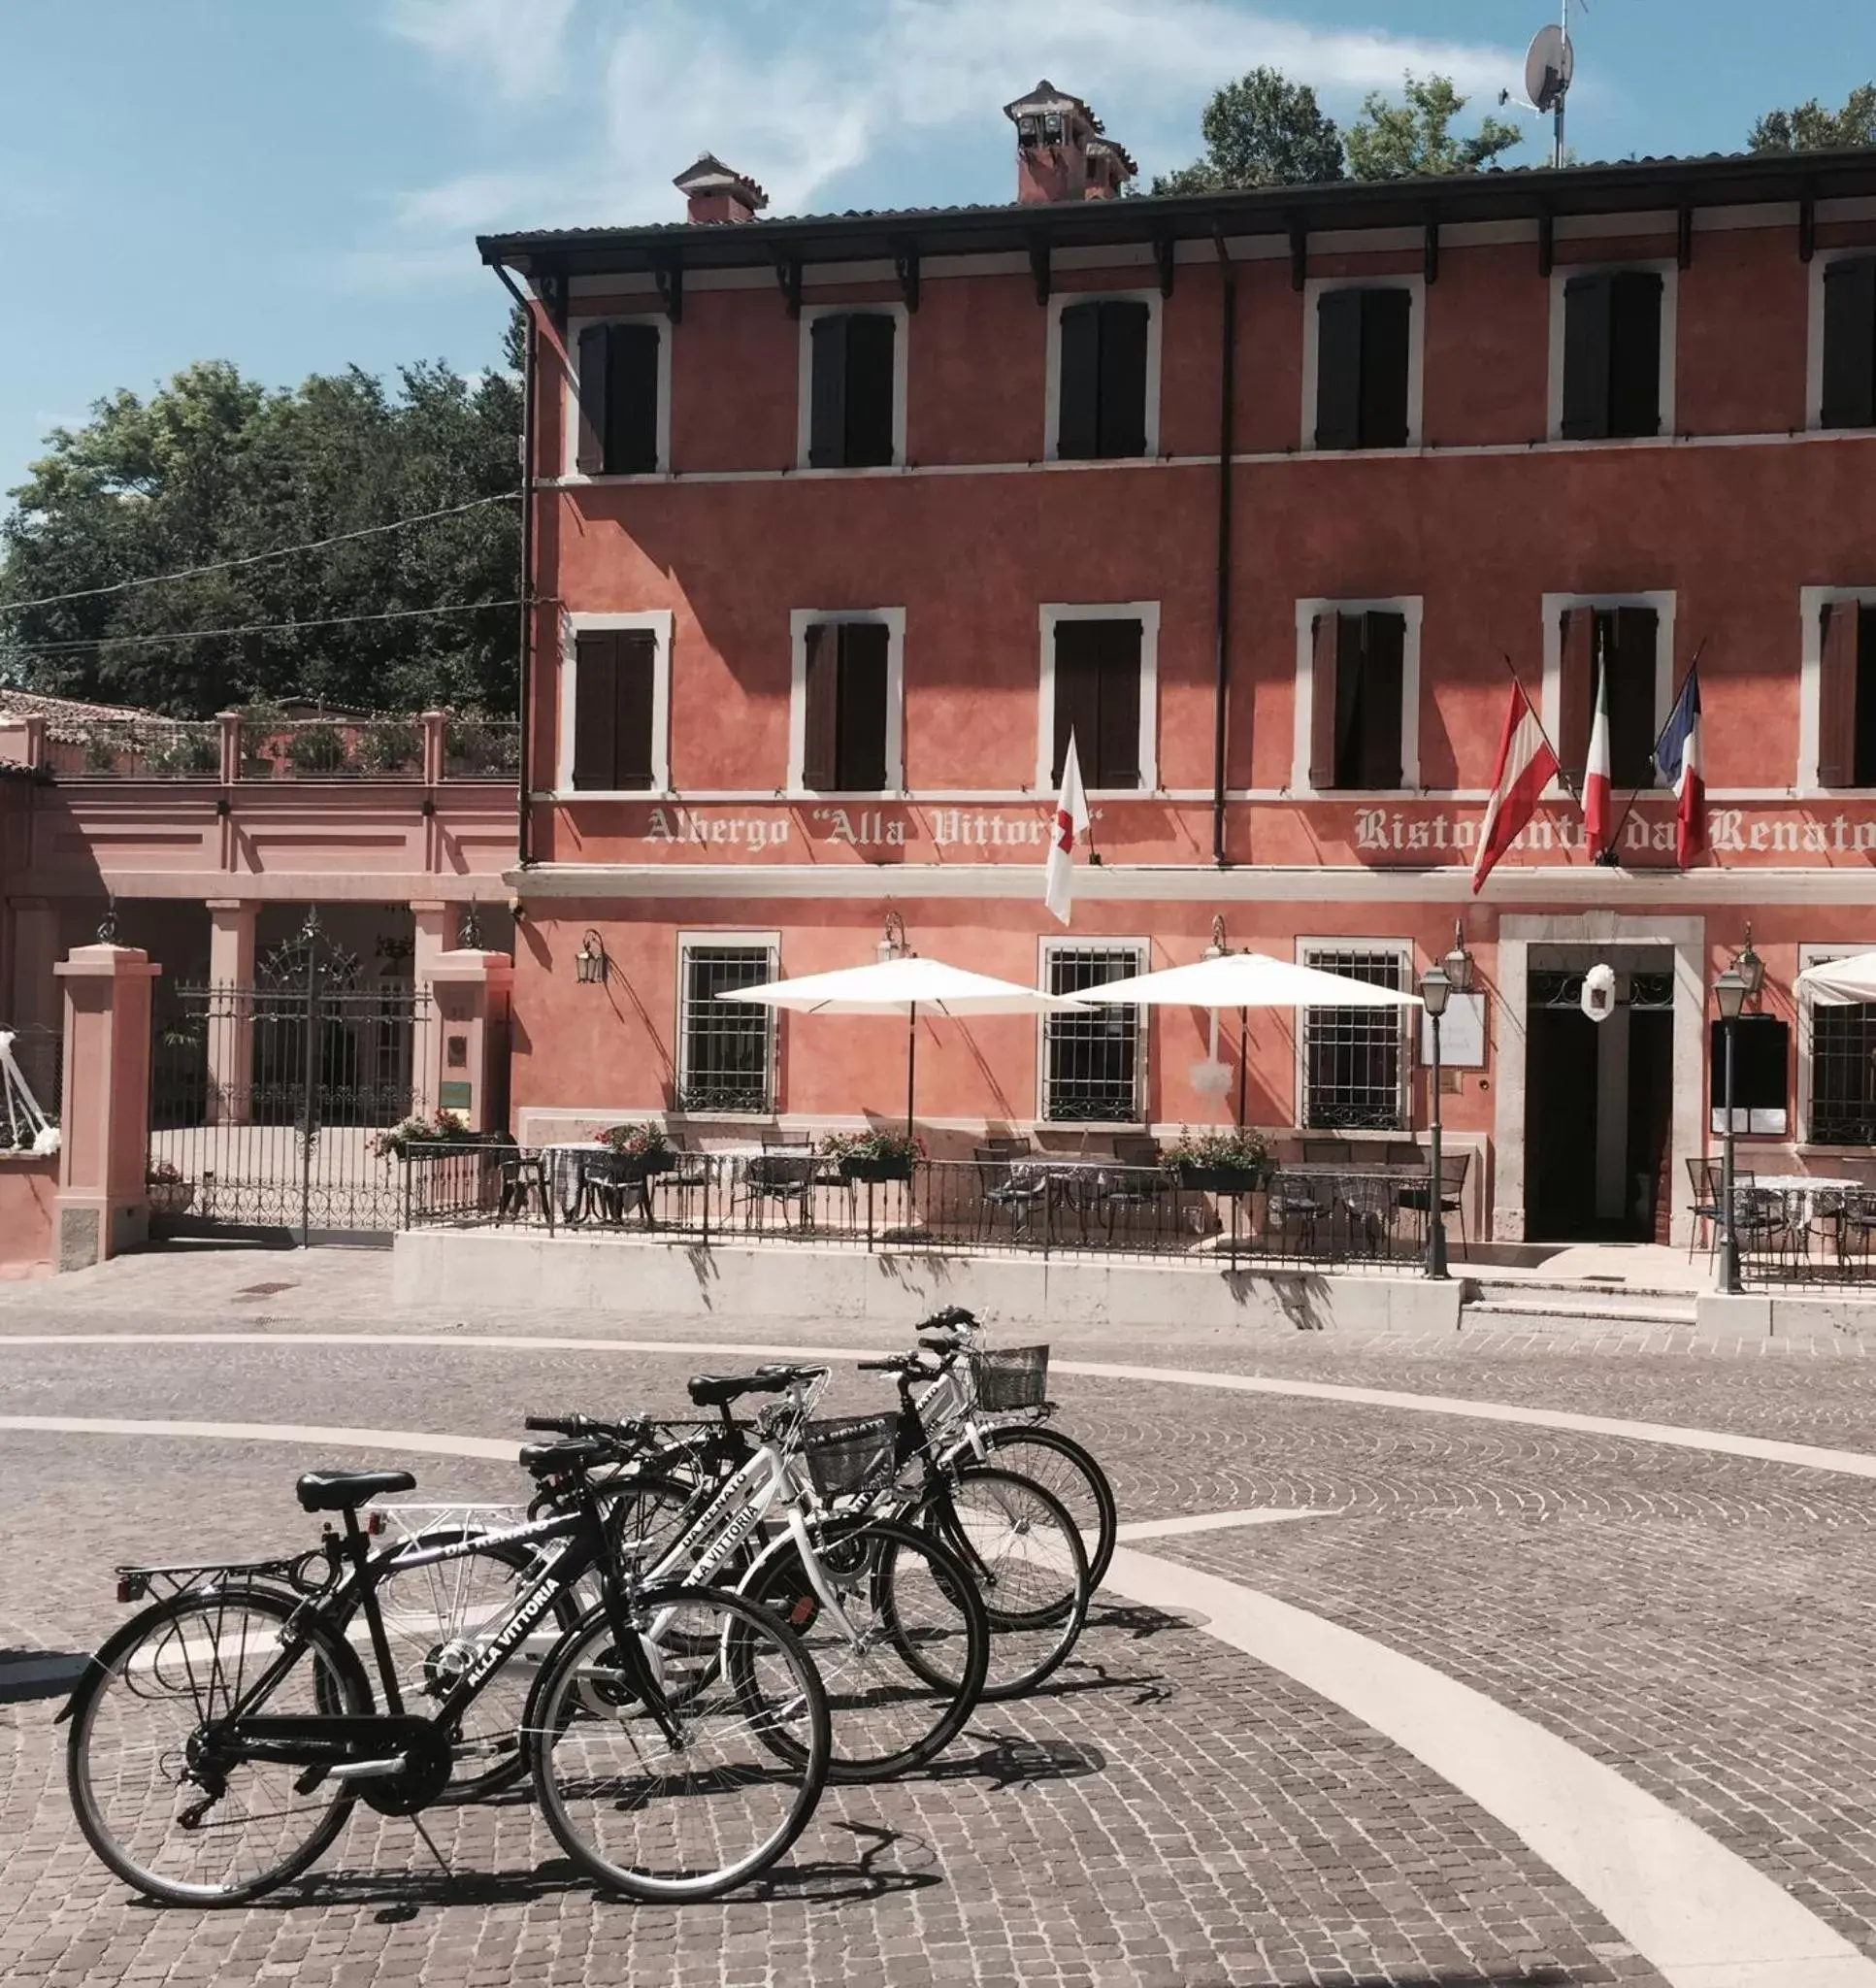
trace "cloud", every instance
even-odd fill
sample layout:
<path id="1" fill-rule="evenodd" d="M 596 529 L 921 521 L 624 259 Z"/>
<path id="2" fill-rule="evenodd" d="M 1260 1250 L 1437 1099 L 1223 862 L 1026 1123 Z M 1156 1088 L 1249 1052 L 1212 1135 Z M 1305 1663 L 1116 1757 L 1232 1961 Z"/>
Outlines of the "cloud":
<path id="1" fill-rule="evenodd" d="M 476 72 L 503 97 L 520 103 L 556 94 L 566 81 L 566 34 L 579 0 L 389 0 L 389 30 L 447 65 Z"/>

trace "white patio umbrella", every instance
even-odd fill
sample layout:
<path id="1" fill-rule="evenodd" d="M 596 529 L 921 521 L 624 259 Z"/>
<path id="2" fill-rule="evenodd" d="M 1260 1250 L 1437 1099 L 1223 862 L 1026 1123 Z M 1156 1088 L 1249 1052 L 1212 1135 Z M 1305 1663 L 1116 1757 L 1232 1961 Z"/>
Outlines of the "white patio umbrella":
<path id="1" fill-rule="evenodd" d="M 866 1015 L 905 1014 L 908 1026 L 906 1131 L 911 1133 L 915 1085 L 915 1027 L 920 1010 L 950 1017 L 1037 1013 L 1079 1010 L 1081 1000 L 1051 995 L 1032 987 L 959 969 L 938 960 L 908 954 L 864 965 L 721 992 L 717 1000 L 752 1003 L 799 1012 Z"/>
<path id="2" fill-rule="evenodd" d="M 1828 1004 L 1876 1003 L 1876 952 L 1867 952 L 1807 967 L 1796 976 L 1794 986 L 1811 994 L 1816 1000 Z"/>
<path id="3" fill-rule="evenodd" d="M 1421 1005 L 1420 997 L 1264 954 L 1246 951 L 1218 953 L 1192 963 L 1080 989 L 1076 999 L 1089 1004 L 1196 1007 L 1209 1010 L 1266 1008 L 1331 1007 L 1404 1007 Z M 1240 1024 L 1238 1118 L 1242 1120 L 1245 1061 L 1244 1028 Z"/>

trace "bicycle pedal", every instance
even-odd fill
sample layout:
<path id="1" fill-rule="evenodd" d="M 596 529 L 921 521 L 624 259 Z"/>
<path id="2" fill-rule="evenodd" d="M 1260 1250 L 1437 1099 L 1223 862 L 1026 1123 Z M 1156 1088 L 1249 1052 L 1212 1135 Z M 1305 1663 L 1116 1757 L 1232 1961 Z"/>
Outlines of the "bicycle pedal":
<path id="1" fill-rule="evenodd" d="M 398 1756 L 391 1758 L 342 1763 L 328 1770 L 333 1779 L 344 1781 L 363 1780 L 393 1777 L 404 1773 L 408 1764 L 406 1757 Z"/>

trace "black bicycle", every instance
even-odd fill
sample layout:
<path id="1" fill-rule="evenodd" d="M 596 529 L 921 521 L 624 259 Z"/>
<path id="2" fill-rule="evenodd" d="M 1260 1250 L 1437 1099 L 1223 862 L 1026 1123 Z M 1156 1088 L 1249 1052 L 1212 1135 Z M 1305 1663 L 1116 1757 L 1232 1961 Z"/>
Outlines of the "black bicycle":
<path id="1" fill-rule="evenodd" d="M 531 1637 L 554 1624 L 556 1605 L 592 1574 L 601 1600 L 554 1637 L 528 1696 L 521 1736 L 543 1811 L 567 1853 L 605 1886 L 640 1900 L 710 1899 L 761 1873 L 786 1852 L 811 1814 L 826 1777 L 831 1743 L 826 1697 L 809 1656 L 773 1612 L 725 1588 L 641 1582 L 620 1571 L 621 1547 L 607 1538 L 598 1446 L 576 1441 L 524 1450 L 521 1459 L 554 1506 L 547 1516 L 495 1534 L 373 1554 L 356 1515 L 361 1505 L 415 1487 L 406 1471 L 308 1474 L 296 1487 L 305 1510 L 342 1512 L 345 1524 L 320 1591 L 298 1599 L 249 1575 L 267 1563 L 212 1570 L 127 1621 L 97 1652 L 60 1719 L 69 1720 L 68 1787 L 85 1839 L 116 1875 L 158 1902 L 203 1905 L 241 1904 L 299 1875 L 334 1841 L 356 1800 L 385 1814 L 415 1815 L 446 1791 L 466 1713 Z M 520 1546 L 543 1555 L 500 1628 L 443 1671 L 428 1717 L 407 1710 L 377 1593 L 393 1571 Z M 365 1622 L 384 1707 L 345 1630 L 357 1612 Z"/>

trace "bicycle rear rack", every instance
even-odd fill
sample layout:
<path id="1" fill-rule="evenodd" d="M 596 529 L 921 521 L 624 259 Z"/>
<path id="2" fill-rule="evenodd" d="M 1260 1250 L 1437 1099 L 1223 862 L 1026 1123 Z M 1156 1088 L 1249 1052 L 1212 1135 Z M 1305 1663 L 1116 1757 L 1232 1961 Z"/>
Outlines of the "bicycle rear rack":
<path id="1" fill-rule="evenodd" d="M 331 1566 L 323 1544 L 295 1554 L 255 1561 L 193 1563 L 115 1567 L 117 1602 L 125 1604 L 140 1601 L 154 1592 L 161 1600 L 190 1592 L 259 1581 L 277 1581 L 305 1596 L 320 1592 L 331 1578 Z"/>

